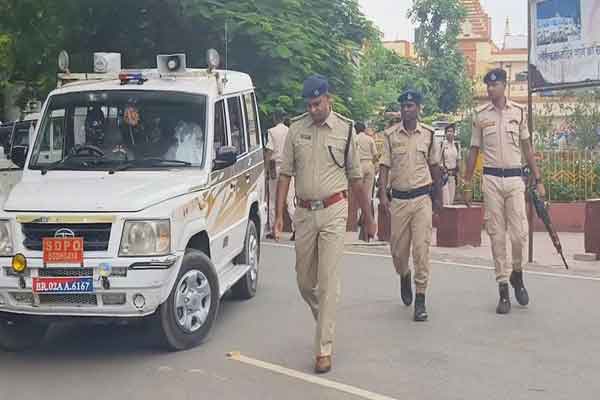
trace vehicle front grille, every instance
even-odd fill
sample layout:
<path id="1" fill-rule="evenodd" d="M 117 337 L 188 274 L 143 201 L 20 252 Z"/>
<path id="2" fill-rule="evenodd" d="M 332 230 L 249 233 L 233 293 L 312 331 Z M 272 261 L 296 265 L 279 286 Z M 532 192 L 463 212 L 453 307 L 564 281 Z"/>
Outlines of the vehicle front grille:
<path id="1" fill-rule="evenodd" d="M 41 277 L 93 277 L 93 268 L 43 268 L 38 270 L 38 276 Z"/>
<path id="2" fill-rule="evenodd" d="M 22 232 L 25 237 L 23 244 L 27 249 L 32 250 L 41 251 L 43 238 L 54 238 L 57 231 L 65 229 L 73 232 L 74 237 L 82 237 L 84 241 L 84 251 L 107 251 L 110 238 L 110 233 L 112 224 L 106 223 L 61 224 L 39 223 L 22 223 Z"/>
<path id="3" fill-rule="evenodd" d="M 98 302 L 96 294 L 39 294 L 40 304 L 43 305 L 61 305 L 70 306 L 68 305 L 77 306 L 97 306 Z"/>

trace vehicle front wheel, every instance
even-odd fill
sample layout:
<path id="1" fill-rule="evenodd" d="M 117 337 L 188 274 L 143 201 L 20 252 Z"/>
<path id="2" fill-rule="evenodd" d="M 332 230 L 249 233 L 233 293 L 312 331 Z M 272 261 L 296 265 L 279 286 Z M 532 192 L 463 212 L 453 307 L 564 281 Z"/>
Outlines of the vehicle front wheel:
<path id="1" fill-rule="evenodd" d="M 210 332 L 217 315 L 220 299 L 218 281 L 210 260 L 204 253 L 196 250 L 188 250 L 184 257 L 182 265 L 175 284 L 167 300 L 161 305 L 157 311 L 158 332 L 164 345 L 171 351 L 185 350 L 196 346 L 202 343 Z"/>
<path id="2" fill-rule="evenodd" d="M 27 350 L 35 347 L 39 345 L 45 336 L 48 329 L 48 324 L 43 323 L 32 320 L 30 317 L 17 315 L 13 316 L 7 315 L 0 315 L 0 348 L 9 352 L 18 352 Z"/>

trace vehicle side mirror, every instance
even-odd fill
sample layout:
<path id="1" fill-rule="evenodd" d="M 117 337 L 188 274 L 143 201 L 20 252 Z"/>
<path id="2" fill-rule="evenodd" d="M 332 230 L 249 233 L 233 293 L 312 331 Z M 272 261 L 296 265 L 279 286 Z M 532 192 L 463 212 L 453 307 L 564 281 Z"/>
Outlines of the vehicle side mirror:
<path id="1" fill-rule="evenodd" d="M 216 153 L 216 157 L 213 163 L 213 170 L 215 171 L 223 169 L 235 164 L 237 160 L 237 149 L 232 146 L 224 146 L 217 149 Z"/>
<path id="2" fill-rule="evenodd" d="M 14 146 L 12 147 L 10 157 L 11 161 L 21 169 L 23 169 L 24 168 L 28 152 L 28 146 L 18 145 L 20 146 Z"/>

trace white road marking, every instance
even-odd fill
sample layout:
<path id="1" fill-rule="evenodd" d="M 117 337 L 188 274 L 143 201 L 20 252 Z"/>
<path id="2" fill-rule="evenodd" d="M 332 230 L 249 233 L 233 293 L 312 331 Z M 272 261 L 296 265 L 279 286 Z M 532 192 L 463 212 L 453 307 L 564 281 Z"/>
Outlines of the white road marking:
<path id="1" fill-rule="evenodd" d="M 527 271 L 527 275 L 533 275 L 558 278 L 593 281 L 600 281 L 600 277 L 593 277 L 574 274 L 565 274 L 535 271 Z M 494 270 L 494 268 L 487 266 L 470 264 L 455 262 L 450 262 L 432 259 L 431 262 L 433 263 L 471 269 L 484 270 Z M 373 257 L 390 259 L 393 257 L 388 254 L 381 254 L 349 251 L 345 251 L 344 254 L 368 257 Z M 275 247 L 289 248 L 294 249 L 294 246 L 289 244 L 268 242 L 263 242 L 264 245 Z"/>
<path id="2" fill-rule="evenodd" d="M 267 362 L 262 361 L 245 356 L 236 351 L 226 354 L 229 359 L 259 368 L 314 384 L 349 394 L 369 400 L 398 400 L 387 396 L 382 395 L 352 386 L 312 375 Z"/>

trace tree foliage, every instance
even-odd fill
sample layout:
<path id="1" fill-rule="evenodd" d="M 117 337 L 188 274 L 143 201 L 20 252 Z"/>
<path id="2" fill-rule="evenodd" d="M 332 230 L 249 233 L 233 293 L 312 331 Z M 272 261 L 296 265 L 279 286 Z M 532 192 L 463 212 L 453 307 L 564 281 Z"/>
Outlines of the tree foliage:
<path id="1" fill-rule="evenodd" d="M 301 96 L 302 82 L 309 74 L 318 73 L 330 78 L 336 111 L 356 119 L 372 119 L 404 89 L 411 87 L 421 90 L 426 96 L 425 112 L 432 115 L 435 111 L 459 108 L 462 87 L 445 81 L 451 78 L 456 82 L 462 64 L 445 56 L 455 51 L 456 23 L 449 17 L 442 22 L 450 27 L 445 35 L 429 35 L 427 50 L 421 50 L 423 66 L 400 57 L 383 47 L 379 32 L 362 13 L 357 0 L 102 0 L 0 0 L 0 79 L 26 83 L 22 101 L 31 96 L 42 98 L 54 87 L 57 69 L 56 60 L 59 50 L 66 49 L 71 56 L 71 71 L 90 71 L 92 67 L 92 52 L 121 52 L 123 68 L 151 68 L 155 66 L 156 55 L 179 52 L 186 53 L 189 66 L 198 67 L 204 66 L 206 50 L 214 46 L 222 55 L 222 66 L 249 73 L 253 77 L 257 90 L 261 114 L 267 126 L 273 113 L 297 114 L 305 110 Z M 441 25 L 434 21 L 430 24 L 420 17 L 423 29 L 428 30 Z M 415 2 L 415 9 L 425 10 L 433 0 Z M 432 53 L 440 42 L 444 46 L 444 53 Z M 447 9 L 438 4 L 433 17 Z M 444 55 L 444 63 L 429 61 L 438 58 Z"/>
<path id="2" fill-rule="evenodd" d="M 425 75 L 429 77 L 432 93 L 437 101 L 437 110 L 444 113 L 454 112 L 460 109 L 470 98 L 471 91 L 470 87 L 471 83 L 467 77 L 464 58 L 458 48 L 458 39 L 462 23 L 467 15 L 464 7 L 459 0 L 414 0 L 413 5 L 409 11 L 408 16 L 417 26 L 417 31 L 415 44 Z"/>

